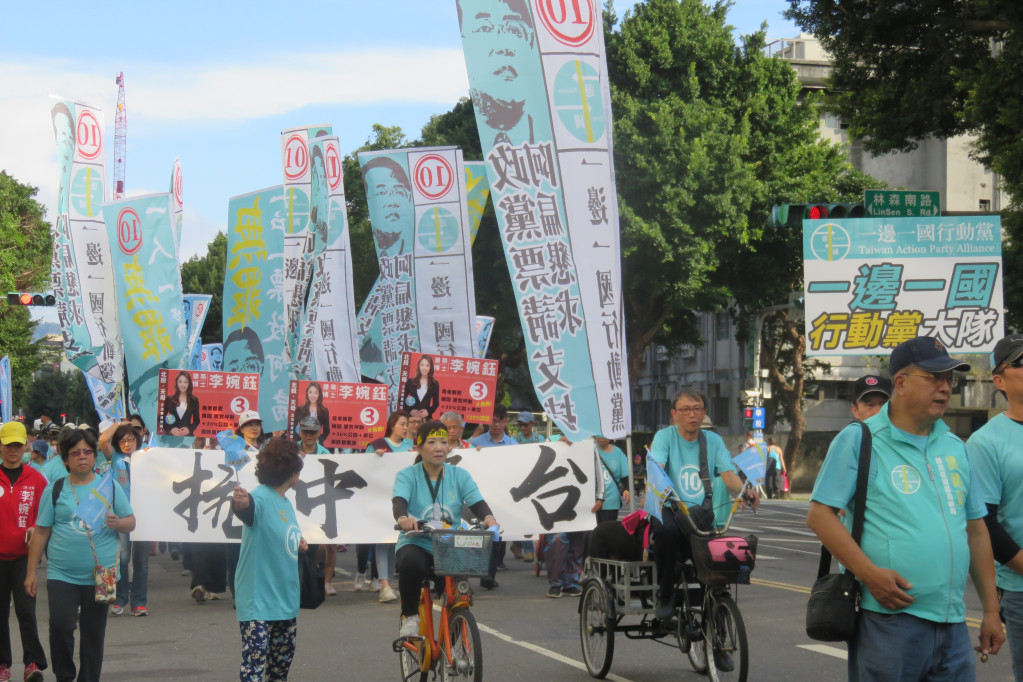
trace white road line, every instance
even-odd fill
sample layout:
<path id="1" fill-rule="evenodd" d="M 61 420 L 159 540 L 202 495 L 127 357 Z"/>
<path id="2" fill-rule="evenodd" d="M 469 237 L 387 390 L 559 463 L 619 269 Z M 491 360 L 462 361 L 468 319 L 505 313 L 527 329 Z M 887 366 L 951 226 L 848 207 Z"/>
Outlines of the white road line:
<path id="1" fill-rule="evenodd" d="M 815 644 L 813 645 L 797 645 L 797 647 L 814 652 L 834 657 L 843 660 L 847 660 L 848 655 L 846 650 L 827 645 L 819 644 Z"/>
<path id="2" fill-rule="evenodd" d="M 817 537 L 814 532 L 807 530 L 801 530 L 773 527 L 767 529 L 758 529 L 739 526 L 733 524 L 729 529 L 747 532 L 763 532 L 766 530 L 769 532 L 781 532 L 790 533 L 812 537 Z"/>
<path id="3" fill-rule="evenodd" d="M 759 551 L 759 547 L 769 547 L 783 550 L 789 552 L 803 553 L 814 556 L 820 556 L 820 551 L 808 551 L 789 547 L 785 547 L 758 542 L 758 550 L 757 557 L 758 559 L 763 556 Z"/>
<path id="4" fill-rule="evenodd" d="M 527 642 L 515 639 L 488 626 L 478 623 L 480 630 L 512 644 L 522 647 L 528 650 L 542 655 L 580 670 L 586 671 L 585 665 L 581 662 L 567 657 L 537 645 Z M 610 673 L 605 678 L 617 682 L 632 682 L 626 678 Z"/>

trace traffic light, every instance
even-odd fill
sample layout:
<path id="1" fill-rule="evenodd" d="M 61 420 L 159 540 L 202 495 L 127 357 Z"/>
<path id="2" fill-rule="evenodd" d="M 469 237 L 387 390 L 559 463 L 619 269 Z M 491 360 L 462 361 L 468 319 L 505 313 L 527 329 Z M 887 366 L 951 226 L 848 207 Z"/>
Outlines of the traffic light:
<path id="1" fill-rule="evenodd" d="M 820 203 L 810 204 L 780 204 L 773 207 L 771 216 L 767 227 L 797 229 L 802 228 L 802 221 L 806 219 L 815 220 L 831 218 L 856 218 L 865 216 L 865 210 L 862 203 L 838 203 L 834 204 Z"/>
<path id="2" fill-rule="evenodd" d="M 52 294 L 17 292 L 7 292 L 7 304 L 13 306 L 54 306 L 56 302 L 55 296 Z"/>
<path id="3" fill-rule="evenodd" d="M 827 205 L 828 213 L 828 217 L 837 218 L 858 218 L 865 217 L 865 209 L 863 203 L 841 203 L 837 204 L 831 204 Z"/>

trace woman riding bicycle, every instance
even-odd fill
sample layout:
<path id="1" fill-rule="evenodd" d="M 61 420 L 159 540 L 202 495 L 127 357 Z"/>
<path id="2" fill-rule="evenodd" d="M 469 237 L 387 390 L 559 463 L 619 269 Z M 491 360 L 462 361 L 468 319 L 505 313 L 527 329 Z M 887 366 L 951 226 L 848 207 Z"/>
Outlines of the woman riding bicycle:
<path id="1" fill-rule="evenodd" d="M 463 505 L 468 505 L 475 517 L 483 519 L 486 527 L 498 525 L 468 471 L 445 463 L 450 447 L 447 430 L 440 421 L 429 421 L 421 426 L 416 438 L 416 447 L 423 460 L 398 472 L 393 488 L 392 505 L 394 517 L 403 532 L 397 543 L 397 561 L 402 618 L 399 637 L 414 636 L 419 634 L 418 604 L 422 583 L 433 567 L 432 543 L 429 536 L 406 537 L 404 532 L 418 531 L 417 518 L 457 525 Z"/>

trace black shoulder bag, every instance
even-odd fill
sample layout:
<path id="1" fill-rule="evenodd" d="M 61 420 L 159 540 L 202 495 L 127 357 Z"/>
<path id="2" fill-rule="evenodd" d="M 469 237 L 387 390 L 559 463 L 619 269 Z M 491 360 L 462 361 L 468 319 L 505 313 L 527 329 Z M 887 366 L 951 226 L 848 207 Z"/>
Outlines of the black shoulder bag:
<path id="1" fill-rule="evenodd" d="M 835 574 L 830 573 L 832 555 L 822 544 L 818 576 L 812 588 L 806 611 L 806 633 L 811 639 L 828 642 L 848 641 L 853 635 L 859 602 L 860 585 L 850 570 Z M 863 431 L 859 456 L 851 536 L 859 546 L 863 530 L 867 483 L 871 458 L 872 443 L 870 429 L 860 421 Z"/>
<path id="2" fill-rule="evenodd" d="M 702 428 L 698 435 L 699 461 L 699 473 L 704 489 L 704 498 L 700 506 L 689 507 L 689 514 L 691 519 L 698 529 L 705 531 L 713 530 L 715 526 L 715 512 L 713 504 L 713 491 L 711 477 L 709 473 L 707 445 L 706 436 Z M 684 529 L 689 528 L 683 524 Z"/>

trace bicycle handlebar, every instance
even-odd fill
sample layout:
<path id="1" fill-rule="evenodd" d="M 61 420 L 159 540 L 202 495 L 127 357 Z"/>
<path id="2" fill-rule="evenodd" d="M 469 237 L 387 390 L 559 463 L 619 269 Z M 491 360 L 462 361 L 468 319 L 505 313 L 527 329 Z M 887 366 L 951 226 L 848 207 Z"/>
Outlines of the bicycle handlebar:
<path id="1" fill-rule="evenodd" d="M 399 524 L 394 524 L 394 529 L 402 532 L 406 537 L 427 536 L 433 531 L 450 530 L 462 530 L 485 531 L 492 529 L 485 527 L 479 519 L 473 519 L 468 524 L 468 528 L 461 528 L 454 526 L 445 529 L 442 525 L 434 525 L 443 523 L 430 519 L 412 519 L 416 522 L 418 530 L 412 531 L 404 531 Z"/>
<path id="2" fill-rule="evenodd" d="M 756 499 L 754 495 L 746 493 L 748 491 L 752 492 L 754 488 L 750 482 L 746 481 L 736 497 L 731 503 L 731 508 L 727 521 L 721 529 L 715 528 L 709 531 L 706 531 L 698 528 L 692 519 L 687 506 L 685 503 L 674 499 L 670 501 L 670 505 L 673 510 L 681 511 L 694 534 L 703 537 L 710 537 L 721 534 L 727 531 L 731 524 L 738 509 L 740 502 L 744 501 L 751 506 Z"/>

